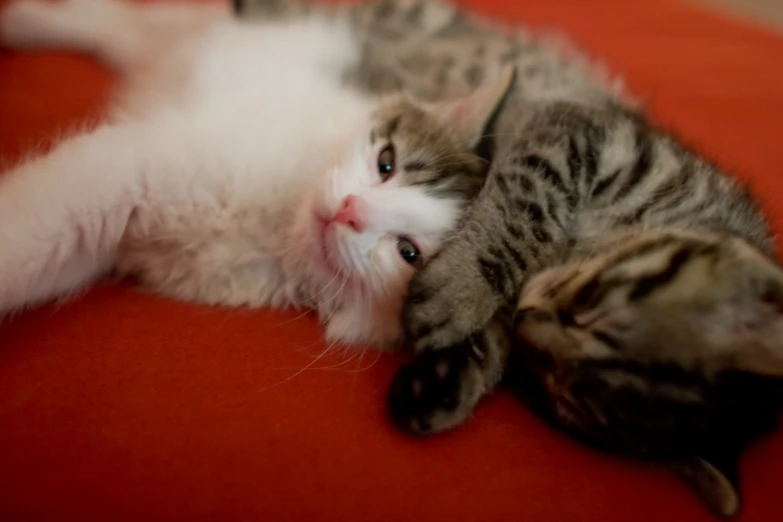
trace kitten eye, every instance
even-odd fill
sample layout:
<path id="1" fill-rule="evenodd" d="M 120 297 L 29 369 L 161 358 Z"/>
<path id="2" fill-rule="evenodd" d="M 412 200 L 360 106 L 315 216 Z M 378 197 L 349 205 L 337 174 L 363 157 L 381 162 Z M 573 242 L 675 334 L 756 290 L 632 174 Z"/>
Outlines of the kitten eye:
<path id="1" fill-rule="evenodd" d="M 393 174 L 395 169 L 395 150 L 393 145 L 389 144 L 380 151 L 377 161 L 377 166 L 382 182 L 384 182 L 390 178 Z"/>
<path id="2" fill-rule="evenodd" d="M 397 242 L 397 249 L 404 261 L 411 265 L 416 265 L 419 261 L 421 256 L 417 247 L 409 240 L 405 238 L 399 238 Z"/>

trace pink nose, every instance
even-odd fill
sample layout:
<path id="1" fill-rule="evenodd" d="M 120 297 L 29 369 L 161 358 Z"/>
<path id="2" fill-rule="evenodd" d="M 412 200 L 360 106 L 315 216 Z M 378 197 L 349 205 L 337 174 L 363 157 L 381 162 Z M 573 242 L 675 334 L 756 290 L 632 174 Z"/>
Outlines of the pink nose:
<path id="1" fill-rule="evenodd" d="M 333 221 L 347 225 L 357 232 L 361 232 L 364 228 L 364 224 L 358 212 L 356 198 L 354 195 L 348 195 L 344 200 L 341 207 L 334 216 Z"/>

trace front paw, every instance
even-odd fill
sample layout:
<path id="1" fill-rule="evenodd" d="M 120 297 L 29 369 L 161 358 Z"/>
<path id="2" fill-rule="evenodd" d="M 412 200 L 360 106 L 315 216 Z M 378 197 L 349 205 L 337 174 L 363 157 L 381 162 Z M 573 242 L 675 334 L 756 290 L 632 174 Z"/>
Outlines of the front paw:
<path id="1" fill-rule="evenodd" d="M 415 353 L 456 345 L 487 324 L 503 301 L 502 295 L 494 291 L 467 256 L 451 259 L 447 252 L 443 252 L 441 256 L 436 257 L 415 276 L 410 285 L 402 316 L 406 339 L 411 345 Z"/>
<path id="2" fill-rule="evenodd" d="M 469 415 L 480 398 L 485 392 L 486 384 L 481 369 L 479 354 L 469 341 L 459 345 L 436 351 L 429 351 L 418 355 L 412 363 L 401 368 L 392 381 L 389 398 L 389 407 L 392 419 L 401 429 L 419 435 L 437 433 L 451 428 L 463 422 Z"/>

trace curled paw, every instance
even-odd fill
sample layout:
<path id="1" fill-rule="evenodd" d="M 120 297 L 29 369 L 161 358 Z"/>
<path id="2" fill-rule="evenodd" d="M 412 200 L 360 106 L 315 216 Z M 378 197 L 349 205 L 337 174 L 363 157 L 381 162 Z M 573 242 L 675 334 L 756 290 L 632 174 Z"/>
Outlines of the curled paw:
<path id="1" fill-rule="evenodd" d="M 402 367 L 392 381 L 389 398 L 389 406 L 392 419 L 402 430 L 422 435 L 440 432 L 456 426 L 469 416 L 474 406 L 485 390 L 484 382 L 474 350 L 469 343 L 436 351 L 427 351 L 417 356 L 411 364 Z"/>
<path id="2" fill-rule="evenodd" d="M 502 298 L 488 287 L 486 281 L 480 274 L 476 274 L 474 265 L 460 257 L 454 258 L 449 251 L 443 251 L 414 276 L 409 288 L 409 292 L 403 310 L 403 325 L 407 339 L 416 353 L 456 345 L 486 325 L 502 302 Z"/>

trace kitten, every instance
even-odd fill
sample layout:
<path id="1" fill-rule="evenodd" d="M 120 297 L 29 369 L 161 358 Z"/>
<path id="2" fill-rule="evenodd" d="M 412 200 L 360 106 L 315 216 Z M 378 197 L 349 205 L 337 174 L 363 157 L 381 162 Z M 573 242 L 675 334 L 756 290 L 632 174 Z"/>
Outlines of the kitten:
<path id="1" fill-rule="evenodd" d="M 105 123 L 58 143 L 51 152 L 29 159 L 0 178 L 0 314 L 74 293 L 110 271 L 135 278 L 150 289 L 178 299 L 214 305 L 237 306 L 310 307 L 318 311 L 329 341 L 393 346 L 400 341 L 399 311 L 407 282 L 416 267 L 432 254 L 486 179 L 486 162 L 472 152 L 512 82 L 512 71 L 500 72 L 469 92 L 443 103 L 426 103 L 408 94 L 363 90 L 347 79 L 361 73 L 363 39 L 347 12 L 311 12 L 295 19 L 267 20 L 245 25 L 234 20 L 227 5 L 139 4 L 110 0 L 67 0 L 57 3 L 17 0 L 6 5 L 0 15 L 0 42 L 13 50 L 58 49 L 88 52 L 124 75 L 118 101 Z"/>
<path id="2" fill-rule="evenodd" d="M 524 38 L 510 55 L 481 54 L 478 50 L 503 39 L 485 28 L 452 36 L 438 35 L 432 48 L 472 48 L 488 62 L 514 64 L 520 72 L 493 124 L 492 163 L 487 181 L 457 231 L 413 277 L 403 311 L 403 322 L 415 361 L 402 368 L 392 383 L 389 400 L 392 417 L 403 429 L 420 434 L 439 432 L 462 424 L 479 401 L 507 374 L 510 380 L 527 382 L 529 397 L 542 414 L 587 440 L 601 439 L 609 448 L 668 463 L 689 480 L 715 514 L 732 515 L 739 509 L 738 485 L 734 475 L 737 455 L 745 444 L 768 430 L 777 418 L 783 349 L 779 344 L 778 319 L 783 297 L 778 290 L 780 271 L 771 260 L 774 248 L 767 224 L 747 190 L 736 180 L 679 144 L 676 138 L 653 127 L 610 88 L 597 82 L 589 73 Z M 619 275 L 624 289 L 640 287 L 635 297 L 649 313 L 635 313 L 637 304 L 610 292 L 612 311 L 625 321 L 614 330 L 575 334 L 572 314 L 557 307 L 559 293 L 573 287 L 566 274 L 593 270 L 598 279 L 611 273 L 612 261 L 627 255 L 628 268 Z M 630 246 L 655 243 L 657 237 L 669 238 L 685 252 L 707 250 L 718 268 L 693 281 L 675 276 L 709 264 L 697 255 L 679 254 L 672 245 L 648 259 L 652 252 Z M 525 333 L 529 319 L 569 332 L 562 344 Z M 528 301 L 549 277 L 557 290 L 543 302 L 544 314 Z M 595 297 L 582 304 L 600 318 L 602 300 Z M 654 299 L 663 288 L 671 288 L 665 305 Z M 646 435 L 663 433 L 656 448 Z M 574 389 L 569 376 L 566 370 L 582 379 Z M 673 318 L 668 311 L 677 309 L 689 312 Z M 657 334 L 641 344 L 642 332 Z M 575 401 L 578 413 L 563 408 Z M 429 45 L 420 45 L 420 53 L 429 55 Z M 660 431 L 646 430 L 660 421 Z M 688 428 L 666 432 L 673 425 Z"/>
<path id="3" fill-rule="evenodd" d="M 783 273 L 771 258 L 737 236 L 672 229 L 636 234 L 631 231 L 593 246 L 604 250 L 588 257 L 579 256 L 533 276 L 523 289 L 516 308 L 514 346 L 509 374 L 521 396 L 549 421 L 594 446 L 668 464 L 694 487 L 717 515 L 733 515 L 739 510 L 738 455 L 752 440 L 773 430 L 783 403 Z"/>

